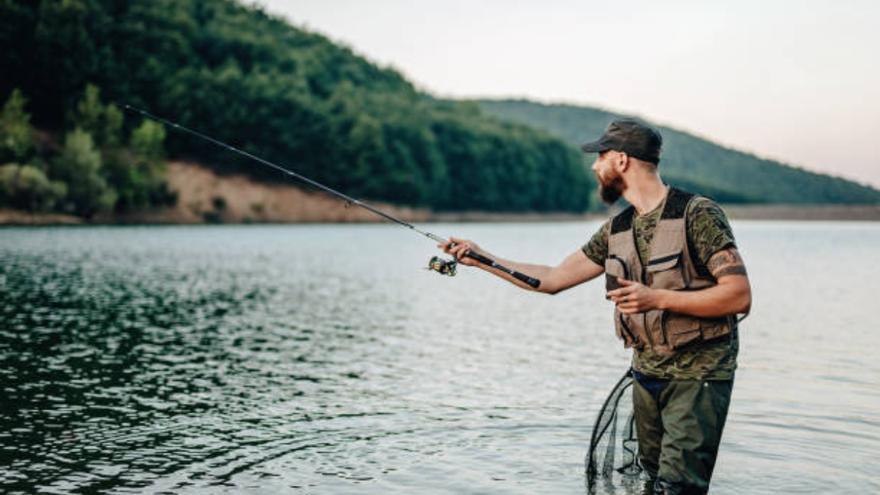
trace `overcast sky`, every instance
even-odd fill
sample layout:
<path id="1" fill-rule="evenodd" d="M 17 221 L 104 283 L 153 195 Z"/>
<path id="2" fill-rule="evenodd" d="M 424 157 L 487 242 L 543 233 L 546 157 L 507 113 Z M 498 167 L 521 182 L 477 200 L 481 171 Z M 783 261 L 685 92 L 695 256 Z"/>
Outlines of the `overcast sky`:
<path id="1" fill-rule="evenodd" d="M 525 97 L 539 101 L 584 104 L 640 116 L 654 122 L 689 131 L 722 144 L 795 165 L 880 186 L 880 2 L 844 0 L 836 1 L 666 1 L 630 0 L 624 3 L 580 0 L 476 0 L 416 1 L 394 0 L 262 0 L 257 3 L 297 25 L 325 35 L 373 61 L 397 69 L 421 89 L 442 97 Z"/>

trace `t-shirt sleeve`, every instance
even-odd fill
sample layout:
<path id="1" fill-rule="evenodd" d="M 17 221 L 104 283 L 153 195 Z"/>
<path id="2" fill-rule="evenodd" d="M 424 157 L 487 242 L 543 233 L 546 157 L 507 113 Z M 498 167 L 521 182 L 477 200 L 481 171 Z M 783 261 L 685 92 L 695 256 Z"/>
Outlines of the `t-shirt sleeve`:
<path id="1" fill-rule="evenodd" d="M 719 251 L 731 247 L 736 248 L 734 236 L 726 215 L 718 204 L 707 198 L 700 197 L 692 201 L 689 206 L 687 226 L 694 257 L 705 266 L 713 255 Z"/>
<path id="2" fill-rule="evenodd" d="M 589 259 L 600 266 L 604 266 L 608 251 L 608 239 L 610 228 L 610 220 L 604 223 L 594 234 L 588 242 L 582 246 L 582 250 Z"/>

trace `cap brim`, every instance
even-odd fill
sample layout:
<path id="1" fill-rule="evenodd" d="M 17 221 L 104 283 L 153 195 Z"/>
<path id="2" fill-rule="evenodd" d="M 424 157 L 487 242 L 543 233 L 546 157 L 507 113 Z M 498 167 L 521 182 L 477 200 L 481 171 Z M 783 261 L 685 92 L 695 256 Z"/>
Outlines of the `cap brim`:
<path id="1" fill-rule="evenodd" d="M 611 149 L 608 145 L 601 140 L 592 142 L 586 143 L 581 146 L 581 151 L 588 153 L 601 153 L 610 149 Z"/>

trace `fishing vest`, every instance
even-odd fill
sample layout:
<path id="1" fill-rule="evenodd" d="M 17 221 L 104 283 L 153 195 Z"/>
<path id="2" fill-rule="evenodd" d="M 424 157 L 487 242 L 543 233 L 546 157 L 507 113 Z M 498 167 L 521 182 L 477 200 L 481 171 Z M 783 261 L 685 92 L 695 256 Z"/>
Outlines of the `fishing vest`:
<path id="1" fill-rule="evenodd" d="M 642 265 L 636 243 L 633 222 L 635 208 L 631 206 L 612 219 L 608 242 L 608 254 L 605 262 L 606 284 L 609 289 L 616 285 L 615 277 L 639 282 L 651 288 L 683 291 L 704 289 L 718 284 L 706 268 L 694 264 L 686 230 L 687 222 L 686 213 L 688 205 L 695 195 L 670 187 L 664 208 L 649 246 L 649 258 L 646 266 Z M 736 329 L 736 315 L 714 318 L 703 318 L 662 310 L 651 310 L 644 313 L 624 314 L 616 309 L 614 315 L 616 335 L 623 340 L 626 348 L 632 347 L 639 350 L 650 348 L 661 354 L 669 355 L 687 345 L 728 337 Z"/>

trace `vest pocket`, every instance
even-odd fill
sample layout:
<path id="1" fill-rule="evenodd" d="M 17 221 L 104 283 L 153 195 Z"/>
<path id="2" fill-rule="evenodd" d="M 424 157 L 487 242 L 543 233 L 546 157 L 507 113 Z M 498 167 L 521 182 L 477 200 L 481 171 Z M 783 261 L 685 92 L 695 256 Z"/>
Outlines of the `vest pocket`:
<path id="1" fill-rule="evenodd" d="M 612 255 L 605 259 L 606 292 L 620 287 L 617 281 L 617 278 L 629 279 L 629 270 L 622 258 Z"/>
<path id="2" fill-rule="evenodd" d="M 732 322 L 730 317 L 718 317 L 720 318 L 704 319 L 702 326 L 702 334 L 704 340 L 712 340 L 729 335 L 731 333 L 731 329 L 735 326 L 735 322 Z"/>
<path id="3" fill-rule="evenodd" d="M 682 272 L 681 259 L 682 253 L 679 251 L 671 254 L 656 256 L 650 259 L 646 267 L 648 285 L 653 288 L 660 289 L 680 290 L 685 288 L 685 279 Z"/>
<path id="4" fill-rule="evenodd" d="M 616 289 L 620 286 L 617 280 L 619 278 L 630 280 L 630 273 L 627 265 L 623 259 L 615 255 L 611 255 L 605 259 L 606 292 Z M 625 347 L 639 346 L 642 344 L 633 330 L 634 327 L 631 316 L 621 313 L 615 308 L 614 312 L 615 330 L 618 338 L 623 339 Z"/>
<path id="5" fill-rule="evenodd" d="M 685 346 L 702 340 L 702 326 L 700 320 L 692 316 L 671 312 L 665 312 L 661 318 L 661 327 L 667 345 L 672 349 L 678 349 Z"/>

